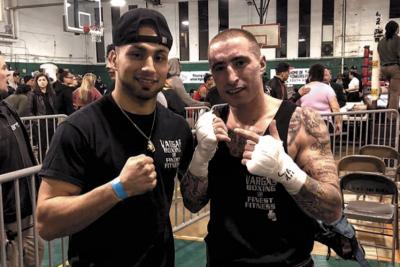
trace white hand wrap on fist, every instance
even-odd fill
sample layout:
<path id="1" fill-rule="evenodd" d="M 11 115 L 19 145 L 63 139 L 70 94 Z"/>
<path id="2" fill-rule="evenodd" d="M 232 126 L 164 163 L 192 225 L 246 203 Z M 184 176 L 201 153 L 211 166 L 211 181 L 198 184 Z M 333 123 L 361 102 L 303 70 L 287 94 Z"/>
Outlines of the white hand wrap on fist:
<path id="1" fill-rule="evenodd" d="M 208 173 L 208 165 L 210 161 L 214 155 L 218 144 L 217 138 L 214 132 L 213 123 L 214 118 L 217 116 L 211 112 L 207 112 L 200 116 L 195 126 L 196 130 L 196 136 L 198 144 L 194 152 L 192 160 L 189 167 L 189 170 L 193 175 L 201 177 L 207 177 Z"/>
<path id="2" fill-rule="evenodd" d="M 299 191 L 306 181 L 307 175 L 303 170 L 301 170 L 288 154 L 284 150 L 281 140 L 278 140 L 269 135 L 259 137 L 259 142 L 255 145 L 251 160 L 247 161 L 246 165 L 249 172 L 253 174 L 265 177 L 268 177 L 284 185 L 287 191 L 293 195 L 299 192 Z"/>

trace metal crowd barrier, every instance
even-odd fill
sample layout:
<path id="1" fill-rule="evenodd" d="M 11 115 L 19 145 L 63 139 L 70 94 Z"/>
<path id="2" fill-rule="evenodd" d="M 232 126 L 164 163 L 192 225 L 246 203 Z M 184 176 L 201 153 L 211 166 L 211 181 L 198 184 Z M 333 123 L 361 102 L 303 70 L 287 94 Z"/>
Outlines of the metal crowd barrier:
<path id="1" fill-rule="evenodd" d="M 186 120 L 188 123 L 191 129 L 193 130 L 196 122 L 200 115 L 210 110 L 210 108 L 206 106 L 200 106 L 198 107 L 185 107 L 186 114 L 185 115 Z"/>
<path id="2" fill-rule="evenodd" d="M 392 147 L 399 151 L 399 111 L 392 109 L 380 109 L 378 110 L 369 110 L 353 111 L 321 114 L 322 118 L 326 121 L 331 130 L 330 133 L 332 145 L 332 150 L 336 160 L 348 155 L 358 154 L 359 149 L 365 145 L 383 145 Z M 336 120 L 340 120 L 342 128 L 340 132 L 336 131 L 335 127 Z"/>
<path id="3" fill-rule="evenodd" d="M 17 220 L 17 243 L 18 251 L 23 251 L 23 247 L 22 232 L 20 200 L 19 183 L 22 179 L 30 179 L 31 197 L 34 219 L 36 216 L 36 191 L 31 188 L 36 188 L 35 179 L 35 175 L 41 170 L 41 165 L 36 166 L 16 171 L 0 175 L 0 241 L 3 240 L 0 244 L 0 266 L 7 266 L 5 258 L 8 241 L 6 237 L 3 212 L 4 212 L 2 190 L 3 184 L 7 182 L 13 182 L 16 189 L 15 192 Z M 34 254 L 36 266 L 46 267 L 51 266 L 68 266 L 67 261 L 67 257 L 68 237 L 65 237 L 53 240 L 49 242 L 45 241 L 43 259 L 40 263 L 39 250 L 38 243 L 43 241 L 38 234 L 35 221 L 33 221 L 35 252 Z M 170 213 L 174 233 L 184 228 L 209 215 L 209 210 L 207 206 L 197 213 L 193 214 L 184 207 L 178 184 L 179 184 L 178 180 L 176 179 L 173 201 Z M 18 259 L 18 266 L 24 266 L 23 261 L 23 254 L 19 252 Z"/>
<path id="4" fill-rule="evenodd" d="M 54 132 L 58 126 L 68 115 L 62 114 L 57 114 L 55 115 L 33 116 L 26 117 L 22 117 L 21 119 L 27 129 L 30 138 L 30 142 L 34 152 L 36 158 L 39 163 L 42 163 L 46 152 L 49 145 Z"/>

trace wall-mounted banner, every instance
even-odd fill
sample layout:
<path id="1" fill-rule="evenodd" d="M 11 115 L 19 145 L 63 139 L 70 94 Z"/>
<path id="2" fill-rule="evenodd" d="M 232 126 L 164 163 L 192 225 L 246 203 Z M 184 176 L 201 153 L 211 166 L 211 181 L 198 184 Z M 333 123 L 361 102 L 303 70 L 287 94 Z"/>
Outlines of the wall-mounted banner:
<path id="1" fill-rule="evenodd" d="M 305 84 L 308 77 L 308 68 L 291 68 L 290 70 L 290 74 L 288 80 L 285 82 L 288 84 L 297 85 L 301 84 Z M 270 76 L 271 78 L 274 77 L 276 72 L 275 69 L 271 69 L 270 72 Z"/>
<path id="2" fill-rule="evenodd" d="M 183 71 L 180 73 L 180 77 L 185 85 L 187 83 L 192 83 L 199 84 L 204 83 L 204 77 L 206 73 L 209 73 L 206 71 Z"/>

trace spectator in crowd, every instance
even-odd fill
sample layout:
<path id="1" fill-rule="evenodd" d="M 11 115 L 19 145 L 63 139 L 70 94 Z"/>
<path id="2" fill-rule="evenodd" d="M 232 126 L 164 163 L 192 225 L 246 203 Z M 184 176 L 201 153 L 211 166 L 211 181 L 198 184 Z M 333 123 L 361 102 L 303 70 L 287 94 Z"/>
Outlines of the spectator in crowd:
<path id="1" fill-rule="evenodd" d="M 113 90 L 115 86 L 115 70 L 112 65 L 110 59 L 111 61 L 112 57 L 115 53 L 115 45 L 113 44 L 109 44 L 107 47 L 106 51 L 107 55 L 106 64 L 106 69 L 112 82 L 111 86 L 105 90 L 104 90 L 103 94 L 110 94 Z"/>
<path id="2" fill-rule="evenodd" d="M 348 85 L 348 88 L 346 89 L 345 90 L 347 94 L 347 101 L 350 102 L 357 102 L 361 101 L 362 98 L 360 96 L 360 85 L 359 81 L 355 75 L 355 73 L 354 71 L 350 71 L 349 73 L 349 77 L 350 81 Z"/>
<path id="3" fill-rule="evenodd" d="M 74 112 L 72 94 L 74 87 L 75 82 L 74 79 L 74 75 L 67 70 L 60 69 L 58 73 L 58 80 L 55 84 L 55 91 L 56 95 L 55 104 L 55 108 L 58 114 L 64 114 L 69 115 Z"/>
<path id="4" fill-rule="evenodd" d="M 95 83 L 95 87 L 100 93 L 101 94 L 103 95 L 108 89 L 106 84 L 105 83 L 104 84 L 100 75 L 98 75 Z"/>
<path id="5" fill-rule="evenodd" d="M 340 85 L 344 88 L 343 81 L 344 78 L 342 73 L 339 73 L 334 80 L 334 82 Z"/>
<path id="6" fill-rule="evenodd" d="M 13 181 L 2 183 L 2 193 L 3 215 L 6 240 L 0 240 L 0 246 L 5 246 L 6 258 L 6 266 L 11 267 L 16 267 L 20 266 L 29 267 L 35 267 L 35 250 L 34 233 L 32 211 L 32 192 L 37 189 L 32 186 L 30 177 L 19 178 L 19 200 L 21 217 L 22 243 L 22 251 L 19 251 L 18 240 L 17 210 L 15 196 L 15 185 Z M 29 138 L 24 126 L 16 112 L 4 101 L 0 101 L 0 134 L 1 138 L 0 147 L 0 174 L 3 174 L 37 165 L 30 145 Z M 0 91 L 7 91 L 7 80 L 8 70 L 3 56 L 0 56 Z M 39 264 L 43 257 L 43 250 L 44 246 L 43 241 L 39 238 L 38 242 Z M 23 263 L 19 264 L 19 257 L 22 253 Z"/>
<path id="7" fill-rule="evenodd" d="M 352 65 L 350 68 L 350 70 L 353 74 L 354 77 L 358 79 L 359 85 L 359 96 L 361 100 L 363 96 L 363 91 L 362 76 L 358 73 L 358 69 L 356 65 Z"/>
<path id="8" fill-rule="evenodd" d="M 186 113 L 185 109 L 185 105 L 174 90 L 172 88 L 170 79 L 167 79 L 164 86 L 163 90 L 161 91 L 163 95 L 164 95 L 167 102 L 167 108 L 171 110 L 177 114 L 185 118 Z"/>
<path id="9" fill-rule="evenodd" d="M 287 88 L 285 82 L 289 79 L 290 65 L 287 63 L 283 62 L 276 65 L 276 75 L 272 79 L 268 81 L 265 88 L 267 93 L 268 94 L 275 98 L 283 100 L 288 100 L 294 103 L 295 103 L 305 94 L 309 93 L 309 88 L 305 87 L 301 87 L 298 91 L 293 93 L 292 96 L 288 99 L 288 95 Z"/>
<path id="10" fill-rule="evenodd" d="M 229 104 L 213 112 L 207 112 L 197 120 L 196 129 L 197 145 L 187 173 L 181 180 L 181 191 L 185 206 L 193 212 L 197 212 L 210 201 L 210 217 L 206 239 L 207 249 L 207 266 L 213 267 L 230 266 L 299 266 L 304 267 L 313 266 L 313 261 L 310 255 L 314 244 L 314 219 L 321 220 L 330 224 L 341 218 L 341 197 L 335 161 L 329 148 L 329 135 L 325 124 L 318 114 L 307 108 L 301 108 L 288 101 L 283 101 L 264 94 L 264 85 L 261 77 L 265 71 L 266 63 L 256 39 L 252 34 L 241 29 L 228 29 L 217 34 L 210 42 L 208 53 L 209 63 L 215 82 L 220 94 Z"/>
<path id="11" fill-rule="evenodd" d="M 331 71 L 330 69 L 326 67 L 324 71 L 324 77 L 323 81 L 332 88 L 335 92 L 338 103 L 340 108 L 345 106 L 346 104 L 346 96 L 342 85 L 335 82 L 332 82 L 332 76 Z"/>
<path id="12" fill-rule="evenodd" d="M 19 71 L 15 70 L 14 72 L 13 70 L 12 76 L 9 76 L 8 85 L 8 95 L 10 95 L 14 93 L 17 88 L 20 84 L 21 83 L 21 79 Z"/>
<path id="13" fill-rule="evenodd" d="M 86 73 L 83 77 L 81 86 L 75 90 L 73 92 L 73 105 L 75 109 L 76 110 L 77 110 L 95 101 L 100 98 L 102 96 L 98 90 L 96 89 L 95 84 L 97 77 L 92 73 Z"/>
<path id="14" fill-rule="evenodd" d="M 25 84 L 20 84 L 22 85 L 19 85 L 15 93 L 7 97 L 5 100 L 17 113 L 20 117 L 30 116 L 30 110 L 29 99 L 28 95 L 31 91 L 31 87 L 29 85 Z"/>
<path id="15" fill-rule="evenodd" d="M 200 99 L 201 101 L 205 101 L 206 96 L 208 92 L 211 88 L 215 86 L 213 77 L 212 76 L 210 73 L 206 73 L 204 76 L 204 83 L 200 85 L 197 91 L 198 91 L 200 95 Z"/>
<path id="16" fill-rule="evenodd" d="M 37 214 L 38 230 L 42 237 L 49 240 L 70 234 L 68 262 L 71 266 L 166 267 L 174 267 L 174 242 L 169 213 L 174 187 L 174 180 L 177 173 L 184 174 L 192 154 L 193 143 L 191 130 L 184 119 L 156 103 L 156 96 L 164 85 L 168 70 L 168 56 L 172 43 L 172 37 L 166 21 L 162 14 L 152 9 L 137 8 L 128 11 L 120 18 L 114 27 L 113 42 L 116 47 L 110 63 L 115 70 L 116 86 L 111 95 L 106 95 L 94 103 L 74 113 L 59 126 L 53 139 L 51 147 L 39 175 L 43 178 L 38 197 Z"/>
<path id="17" fill-rule="evenodd" d="M 171 83 L 171 88 L 176 91 L 176 92 L 181 99 L 185 104 L 185 105 L 190 107 L 201 106 L 207 106 L 208 104 L 204 102 L 193 100 L 186 91 L 182 81 L 179 76 L 180 76 L 181 70 L 181 66 L 178 58 L 171 58 L 168 62 L 169 67 L 168 74 L 168 79 L 170 79 Z"/>
<path id="18" fill-rule="evenodd" d="M 325 113 L 340 112 L 340 107 L 337 100 L 335 92 L 324 80 L 326 67 L 320 64 L 315 64 L 310 67 L 309 72 L 309 82 L 306 86 L 310 88 L 310 92 L 299 100 L 301 107 L 309 107 L 322 114 Z M 327 119 L 329 122 L 330 133 L 331 132 L 341 133 L 341 120 L 339 116 L 335 119 L 335 123 L 333 126 L 333 122 L 331 118 Z"/>
<path id="19" fill-rule="evenodd" d="M 389 21 L 385 26 L 385 36 L 379 41 L 378 46 L 378 50 L 380 59 L 381 69 L 381 73 L 386 79 L 390 81 L 389 88 L 389 95 L 387 108 L 399 110 L 400 86 L 400 46 L 399 27 L 398 23 L 394 21 Z"/>
<path id="20" fill-rule="evenodd" d="M 287 89 L 285 82 L 289 79 L 290 66 L 289 64 L 285 62 L 281 62 L 275 67 L 276 72 L 275 76 L 267 82 L 267 84 L 270 88 L 271 90 L 270 95 L 275 98 L 283 100 L 288 100 Z"/>
<path id="21" fill-rule="evenodd" d="M 35 82 L 35 80 L 33 76 L 31 75 L 25 75 L 23 78 L 24 84 L 28 85 L 29 87 L 33 89 Z"/>
<path id="22" fill-rule="evenodd" d="M 210 103 L 211 107 L 212 106 L 219 104 L 223 104 L 227 102 L 223 99 L 222 98 L 219 93 L 216 86 L 215 86 L 211 88 L 210 89 L 207 94 L 205 100 L 206 102 Z"/>
<path id="23" fill-rule="evenodd" d="M 29 94 L 30 98 L 29 101 L 30 107 L 30 111 L 32 116 L 39 116 L 52 115 L 56 114 L 55 109 L 55 104 L 56 98 L 55 93 L 46 74 L 42 73 L 35 76 L 35 82 L 33 90 L 31 94 Z M 33 133 L 34 143 L 39 149 L 39 159 L 42 160 L 43 159 L 49 145 L 55 129 L 55 124 L 54 119 L 40 119 L 39 121 L 35 121 L 33 127 Z"/>

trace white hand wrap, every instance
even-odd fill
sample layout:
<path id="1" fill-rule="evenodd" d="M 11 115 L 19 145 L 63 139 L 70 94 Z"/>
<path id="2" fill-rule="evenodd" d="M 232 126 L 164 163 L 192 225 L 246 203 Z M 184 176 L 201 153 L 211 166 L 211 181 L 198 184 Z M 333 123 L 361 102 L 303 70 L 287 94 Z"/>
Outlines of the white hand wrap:
<path id="1" fill-rule="evenodd" d="M 207 177 L 208 173 L 208 166 L 209 162 L 214 155 L 216 150 L 218 141 L 214 132 L 213 124 L 213 120 L 216 116 L 211 112 L 207 112 L 202 115 L 198 120 L 196 124 L 196 136 L 198 144 L 194 152 L 192 160 L 189 166 L 189 170 L 193 175 L 201 177 Z"/>
<path id="2" fill-rule="evenodd" d="M 258 144 L 256 144 L 252 155 L 252 159 L 248 161 L 246 165 L 249 172 L 253 174 L 265 177 L 268 177 L 284 185 L 288 192 L 293 195 L 299 192 L 306 180 L 307 174 L 299 168 L 289 155 L 285 152 L 281 141 L 276 139 L 269 135 L 260 137 Z"/>

